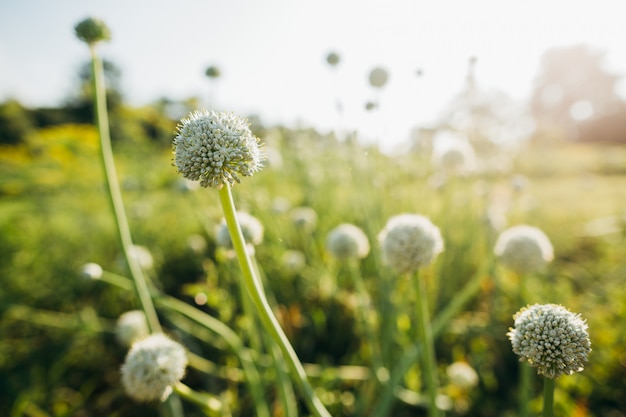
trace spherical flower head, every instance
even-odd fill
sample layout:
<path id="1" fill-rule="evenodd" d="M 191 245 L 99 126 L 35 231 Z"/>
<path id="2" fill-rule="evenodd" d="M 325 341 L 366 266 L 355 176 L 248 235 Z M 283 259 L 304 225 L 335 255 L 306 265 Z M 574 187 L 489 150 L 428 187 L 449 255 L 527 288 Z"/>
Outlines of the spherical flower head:
<path id="1" fill-rule="evenodd" d="M 132 345 L 132 343 L 149 335 L 149 330 L 147 320 L 144 312 L 140 310 L 131 310 L 120 315 L 116 323 L 115 332 L 116 339 L 121 346 L 127 347 Z"/>
<path id="2" fill-rule="evenodd" d="M 121 368 L 122 382 L 126 392 L 131 397 L 141 402 L 158 401 L 165 401 L 172 391 L 174 386 L 183 378 L 187 364 L 187 358 L 184 347 L 161 333 L 157 333 L 134 343 L 129 351 Z"/>
<path id="3" fill-rule="evenodd" d="M 369 241 L 365 233 L 358 227 L 352 224 L 345 223 L 338 226 L 328 233 L 326 243 L 326 248 L 332 255 L 341 260 L 345 260 L 353 258 L 357 258 L 361 259 L 366 257 L 370 250 L 370 246 Z"/>
<path id="4" fill-rule="evenodd" d="M 384 261 L 393 269 L 400 273 L 410 273 L 427 266 L 434 261 L 437 255 L 443 251 L 444 245 L 439 229 L 427 218 L 421 215 L 413 214 L 402 214 L 390 218 L 385 227 L 380 233 L 378 238 L 382 246 L 382 253 Z"/>
<path id="5" fill-rule="evenodd" d="M 369 79 L 370 85 L 376 88 L 380 88 L 384 87 L 388 80 L 389 76 L 387 70 L 383 68 L 377 67 L 372 70 L 369 75 Z"/>
<path id="6" fill-rule="evenodd" d="M 243 211 L 238 211 L 236 214 L 245 242 L 250 245 L 257 245 L 262 242 L 264 233 L 264 228 L 260 221 L 255 217 Z M 229 231 L 225 220 L 224 218 L 217 228 L 216 233 L 216 241 L 217 245 L 232 250 L 233 246 Z"/>
<path id="7" fill-rule="evenodd" d="M 451 384 L 452 384 L 461 388 L 466 389 L 472 388 L 478 384 L 478 375 L 474 369 L 470 365 L 463 361 L 459 361 L 451 364 L 446 368 L 446 372 Z"/>
<path id="8" fill-rule="evenodd" d="M 514 328 L 510 328 L 507 334 L 512 344 L 513 352 L 520 356 L 520 361 L 526 361 L 538 370 L 538 373 L 549 378 L 556 378 L 562 375 L 582 371 L 587 361 L 591 346 L 586 323 L 579 315 L 571 312 L 561 305 L 549 304 L 542 305 L 536 304 L 523 308 L 513 316 L 514 320 Z"/>
<path id="9" fill-rule="evenodd" d="M 326 58 L 327 63 L 331 66 L 337 66 L 340 61 L 340 56 L 338 53 L 334 52 L 329 52 Z"/>
<path id="10" fill-rule="evenodd" d="M 106 24 L 101 20 L 93 17 L 89 17 L 78 23 L 75 27 L 75 33 L 78 38 L 90 45 L 94 44 L 100 41 L 109 40 L 111 37 L 110 31 Z"/>
<path id="11" fill-rule="evenodd" d="M 503 265 L 519 273 L 526 273 L 539 271 L 548 263 L 552 260 L 554 256 L 552 244 L 548 238 L 540 229 L 525 225 L 518 225 L 510 228 L 501 233 L 496 242 L 494 249 L 495 254 Z"/>
<path id="12" fill-rule="evenodd" d="M 206 69 L 205 74 L 208 77 L 212 79 L 214 78 L 218 78 L 221 74 L 221 72 L 217 66 L 211 66 Z"/>
<path id="13" fill-rule="evenodd" d="M 103 271 L 102 267 L 98 264 L 94 263 L 88 263 L 82 266 L 81 272 L 81 276 L 87 279 L 92 280 L 97 280 L 101 279 L 103 275 Z"/>
<path id="14" fill-rule="evenodd" d="M 228 184 L 232 186 L 235 182 L 240 182 L 240 176 L 250 176 L 262 168 L 265 157 L 265 150 L 259 139 L 252 135 L 247 121 L 233 114 L 204 110 L 192 112 L 187 118 L 182 119 L 178 127 L 178 131 L 173 143 L 174 151 L 174 163 L 178 170 L 185 178 L 195 181 L 200 181 L 200 185 L 204 187 L 215 187 L 219 189 Z"/>

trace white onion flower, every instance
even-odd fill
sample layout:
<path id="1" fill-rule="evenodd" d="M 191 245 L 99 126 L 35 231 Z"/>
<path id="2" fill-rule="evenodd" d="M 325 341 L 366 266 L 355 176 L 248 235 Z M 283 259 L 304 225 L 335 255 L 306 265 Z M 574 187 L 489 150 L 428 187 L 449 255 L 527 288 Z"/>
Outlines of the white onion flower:
<path id="1" fill-rule="evenodd" d="M 520 356 L 520 361 L 526 361 L 533 367 L 537 368 L 538 373 L 549 378 L 556 378 L 560 376 L 582 371 L 590 353 L 591 347 L 586 321 L 582 319 L 580 315 L 571 312 L 561 305 L 549 304 L 542 305 L 535 304 L 523 308 L 514 315 L 514 325 L 507 334 L 512 344 L 513 352 Z"/>
<path id="2" fill-rule="evenodd" d="M 132 343 L 149 335 L 149 330 L 147 320 L 144 312 L 140 310 L 130 310 L 120 315 L 116 322 L 115 331 L 116 339 L 121 346 L 127 347 L 132 345 Z"/>
<path id="3" fill-rule="evenodd" d="M 173 143 L 174 151 L 174 163 L 178 170 L 185 178 L 195 181 L 200 181 L 200 185 L 204 187 L 215 187 L 219 189 L 228 184 L 232 186 L 235 182 L 240 182 L 240 176 L 250 176 L 262 168 L 265 157 L 265 149 L 258 138 L 252 135 L 247 121 L 232 114 L 202 110 L 193 112 L 178 125 L 178 131 Z"/>
<path id="4" fill-rule="evenodd" d="M 158 401 L 165 401 L 172 391 L 174 386 L 184 377 L 187 364 L 187 357 L 184 347 L 161 333 L 157 333 L 134 343 L 129 351 L 121 368 L 122 382 L 126 392 L 131 397 L 141 402 Z"/>
<path id="5" fill-rule="evenodd" d="M 501 233 L 496 242 L 494 249 L 494 253 L 502 264 L 515 271 L 521 273 L 526 273 L 539 271 L 554 258 L 553 248 L 549 239 L 540 229 L 526 225 L 518 225 L 510 228 Z"/>
<path id="6" fill-rule="evenodd" d="M 390 267 L 400 273 L 410 273 L 427 266 L 444 250 L 444 244 L 439 229 L 427 218 L 421 215 L 413 214 L 402 214 L 390 218 L 385 227 L 380 233 L 378 238 L 382 246 L 382 254 L 385 261 Z"/>
<path id="7" fill-rule="evenodd" d="M 326 248 L 332 255 L 341 260 L 353 258 L 357 258 L 361 259 L 366 257 L 370 250 L 370 246 L 369 241 L 365 233 L 358 227 L 352 224 L 345 223 L 338 226 L 329 232 L 326 241 Z"/>
<path id="8" fill-rule="evenodd" d="M 466 389 L 472 388 L 478 384 L 478 375 L 474 369 L 470 365 L 463 361 L 459 361 L 453 363 L 446 368 L 446 372 L 449 379 L 450 383 L 461 388 Z"/>

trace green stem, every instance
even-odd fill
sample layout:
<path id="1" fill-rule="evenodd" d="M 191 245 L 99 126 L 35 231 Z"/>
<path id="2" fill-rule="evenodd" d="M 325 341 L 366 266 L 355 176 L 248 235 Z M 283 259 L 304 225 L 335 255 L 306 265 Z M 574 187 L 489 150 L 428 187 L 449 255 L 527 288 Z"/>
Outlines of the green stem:
<path id="1" fill-rule="evenodd" d="M 262 324 L 272 339 L 280 348 L 293 380 L 298 386 L 311 412 L 318 417 L 330 417 L 329 413 L 315 394 L 307 378 L 305 371 L 294 350 L 279 324 L 270 307 L 260 283 L 254 276 L 252 264 L 246 249 L 246 245 L 237 218 L 230 187 L 228 183 L 219 190 L 220 200 L 233 245 L 242 270 L 244 284 L 251 296 Z"/>
<path id="2" fill-rule="evenodd" d="M 210 416 L 219 416 L 222 409 L 222 404 L 220 400 L 208 394 L 196 392 L 186 385 L 179 382 L 174 388 L 175 392 L 182 398 L 200 407 Z"/>
<path id="3" fill-rule="evenodd" d="M 371 310 L 368 293 L 365 286 L 358 263 L 356 259 L 349 259 L 348 264 L 349 270 L 356 289 L 359 305 L 357 310 L 369 343 L 371 351 L 373 372 L 376 377 L 380 369 L 381 371 L 384 367 L 381 355 L 380 346 L 369 320 L 369 314 Z"/>
<path id="4" fill-rule="evenodd" d="M 133 244 L 120 190 L 115 167 L 110 137 L 103 70 L 103 65 L 95 50 L 95 45 L 91 44 L 90 49 L 92 60 L 92 74 L 94 108 L 96 116 L 95 120 L 100 139 L 100 145 L 102 161 L 105 173 L 105 177 L 119 238 L 123 252 L 135 285 L 135 290 L 142 308 L 146 316 L 150 332 L 161 332 L 161 327 L 149 291 L 146 279 L 141 268 L 132 253 Z"/>
<path id="5" fill-rule="evenodd" d="M 357 415 L 363 415 L 365 410 L 371 406 L 371 402 L 375 397 L 374 393 L 387 383 L 388 373 L 383 364 L 379 340 L 376 336 L 369 319 L 372 310 L 369 301 L 369 296 L 365 287 L 357 259 L 349 259 L 347 262 L 350 275 L 355 287 L 358 302 L 357 311 L 357 316 L 360 321 L 366 337 L 366 340 L 370 349 L 371 361 L 370 365 L 372 378 L 368 379 L 361 393 L 357 410 Z"/>
<path id="6" fill-rule="evenodd" d="M 553 415 L 554 392 L 555 384 L 555 379 L 549 378 L 544 378 L 544 402 L 543 406 L 542 417 L 552 417 Z"/>
<path id="7" fill-rule="evenodd" d="M 481 283 L 485 275 L 485 271 L 490 274 L 492 263 L 491 262 L 477 272 L 454 297 L 446 306 L 435 318 L 432 325 L 432 332 L 434 338 L 438 337 L 450 320 L 477 294 L 481 287 Z M 403 377 L 411 366 L 415 363 L 422 351 L 422 345 L 414 345 L 406 351 L 400 360 L 392 370 L 389 381 L 383 389 L 382 394 L 371 417 L 380 417 L 388 415 L 390 410 L 396 389 L 399 385 Z"/>
<path id="8" fill-rule="evenodd" d="M 529 417 L 530 388 L 533 369 L 527 363 L 521 362 L 519 363 L 520 369 L 520 377 L 519 388 L 520 392 L 519 407 L 519 417 Z"/>
<path id="9" fill-rule="evenodd" d="M 431 327 L 429 309 L 428 311 L 427 296 L 423 281 L 420 277 L 418 271 L 414 274 L 416 293 L 417 327 L 419 338 L 422 342 L 424 353 L 422 356 L 422 369 L 425 379 L 428 397 L 429 413 L 430 417 L 436 417 L 440 415 L 439 409 L 437 408 L 436 401 L 438 385 L 436 359 L 434 347 L 434 339 Z"/>

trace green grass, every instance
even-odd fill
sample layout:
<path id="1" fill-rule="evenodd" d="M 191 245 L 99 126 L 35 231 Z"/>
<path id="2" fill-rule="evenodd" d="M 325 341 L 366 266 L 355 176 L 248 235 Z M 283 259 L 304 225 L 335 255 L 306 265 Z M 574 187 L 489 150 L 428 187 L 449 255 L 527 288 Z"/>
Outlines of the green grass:
<path id="1" fill-rule="evenodd" d="M 354 290 L 346 271 L 336 266 L 323 249 L 327 232 L 345 221 L 361 227 L 369 237 L 373 252 L 360 263 L 364 281 L 379 312 L 395 311 L 399 318 L 385 322 L 379 331 L 386 336 L 385 364 L 392 367 L 414 343 L 412 324 L 414 301 L 410 285 L 394 276 L 382 263 L 376 238 L 390 216 L 406 212 L 425 214 L 441 228 L 447 249 L 425 273 L 434 317 L 490 257 L 496 233 L 487 227 L 485 210 L 494 202 L 507 208 L 508 225 L 526 223 L 543 229 L 554 243 L 556 259 L 543 274 L 530 277 L 528 284 L 534 302 L 558 302 L 588 319 L 593 351 L 584 372 L 558 380 L 555 398 L 555 415 L 624 416 L 626 384 L 623 362 L 626 268 L 625 222 L 626 180 L 626 149 L 572 145 L 528 146 L 515 159 L 516 172 L 453 179 L 437 190 L 427 183 L 432 170 L 424 156 L 387 157 L 370 148 L 340 143 L 311 131 L 275 130 L 268 146 L 282 154 L 282 164 L 273 164 L 232 189 L 237 207 L 259 218 L 265 227 L 265 238 L 255 255 L 280 308 L 279 318 L 303 362 L 322 366 L 323 371 L 311 379 L 333 416 L 354 416 L 364 396 L 362 380 L 344 378 L 369 365 L 369 352 L 355 307 Z M 13 416 L 153 416 L 154 406 L 134 404 L 120 388 L 118 370 L 126 354 L 110 333 L 115 319 L 126 310 L 138 307 L 133 295 L 100 282 L 87 282 L 78 274 L 83 263 L 96 262 L 108 270 L 125 275 L 97 157 L 89 128 L 68 127 L 42 132 L 21 149 L 22 160 L 9 158 L 16 150 L 1 150 L 0 159 L 15 162 L 2 168 L 0 211 L 0 405 Z M 237 269 L 217 252 L 212 231 L 222 217 L 216 190 L 181 191 L 169 150 L 137 142 L 113 145 L 134 242 L 150 249 L 156 264 L 149 274 L 165 292 L 193 304 L 193 295 L 205 292 L 208 304 L 199 307 L 239 331 L 245 327 L 236 287 Z M 498 267 L 493 278 L 484 280 L 479 292 L 435 341 L 443 388 L 455 406 L 447 415 L 490 416 L 516 415 L 517 360 L 505 335 L 518 308 L 515 279 L 508 272 Z M 232 415 L 252 416 L 254 407 L 245 384 L 191 370 L 184 382 L 194 388 L 232 399 Z M 183 329 L 176 333 L 191 350 L 225 368 L 239 367 L 235 356 L 215 334 Z M 446 385 L 445 366 L 462 358 L 480 373 L 480 385 L 467 393 Z M 394 400 L 393 416 L 415 415 L 415 391 L 424 391 L 417 362 L 403 378 L 404 394 Z M 314 208 L 318 216 L 317 227 L 308 234 L 296 231 L 289 213 L 275 210 L 277 199 Z M 287 270 L 281 260 L 287 250 L 303 251 L 307 262 L 301 271 Z M 202 235 L 208 244 L 201 253 L 191 251 L 186 243 L 191 235 Z M 517 195 L 510 184 L 513 173 L 528 177 L 528 186 Z M 275 398 L 271 370 L 262 368 L 268 398 Z M 614 228 L 592 228 L 589 223 L 600 218 L 611 218 Z M 530 410 L 539 411 L 541 389 L 536 385 Z M 340 288 L 331 294 L 324 290 L 324 279 Z M 166 329 L 175 327 L 168 317 L 163 318 Z M 189 405 L 187 415 L 202 415 Z M 375 405 L 377 391 L 367 394 Z"/>

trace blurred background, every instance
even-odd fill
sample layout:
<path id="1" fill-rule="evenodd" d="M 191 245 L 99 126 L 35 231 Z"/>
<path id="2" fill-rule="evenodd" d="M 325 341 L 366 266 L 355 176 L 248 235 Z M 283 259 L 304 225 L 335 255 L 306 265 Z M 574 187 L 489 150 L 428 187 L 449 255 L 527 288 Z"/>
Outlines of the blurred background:
<path id="1" fill-rule="evenodd" d="M 456 97 L 467 88 L 467 76 L 472 76 L 486 99 L 506 101 L 507 111 L 523 113 L 530 104 L 535 111 L 549 111 L 552 118 L 581 121 L 617 113 L 626 94 L 626 87 L 620 77 L 626 69 L 626 52 L 623 46 L 626 30 L 620 18 L 623 5 L 618 0 L 527 2 L 485 0 L 467 1 L 345 1 L 295 2 L 275 0 L 230 2 L 186 0 L 179 2 L 157 1 L 89 1 L 69 0 L 61 3 L 4 0 L 0 6 L 0 101 L 15 100 L 27 108 L 56 107 L 74 103 L 80 97 L 86 59 L 83 46 L 71 31 L 76 21 L 91 15 L 104 19 L 111 28 L 113 39 L 99 48 L 110 64 L 111 85 L 121 102 L 133 106 L 193 100 L 200 106 L 258 116 L 266 125 L 309 126 L 325 131 L 340 129 L 341 134 L 357 131 L 364 140 L 375 140 L 387 150 L 406 140 L 415 126 L 439 124 Z M 373 68 L 382 68 L 389 74 L 385 85 L 373 88 L 368 77 Z M 335 53 L 339 59 L 334 65 L 327 62 L 328 53 Z M 217 73 L 207 77 L 208 68 L 218 69 Z M 475 59 L 473 67 L 468 69 L 470 59 Z M 518 135 L 529 133 L 525 127 Z"/>
<path id="2" fill-rule="evenodd" d="M 518 362 L 505 335 L 522 301 L 516 291 L 520 278 L 499 266 L 485 273 L 496 237 L 509 226 L 528 224 L 542 229 L 554 244 L 555 259 L 545 271 L 526 278 L 531 302 L 562 304 L 588 319 L 593 351 L 585 371 L 559 380 L 556 396 L 556 415 L 626 417 L 626 243 L 626 34 L 622 1 L 315 1 L 93 1 L 0 0 L 0 416 L 154 416 L 159 407 L 132 402 L 120 386 L 119 369 L 127 350 L 114 337 L 119 315 L 138 306 L 132 293 L 85 276 L 81 268 L 90 261 L 117 275 L 127 276 L 105 190 L 91 101 L 89 51 L 74 35 L 74 25 L 89 15 L 105 20 L 113 39 L 97 46 L 104 63 L 113 146 L 134 242 L 143 249 L 145 271 L 162 292 L 177 297 L 228 324 L 249 343 L 237 292 L 237 268 L 218 246 L 214 235 L 222 214 L 214 190 L 197 190 L 179 177 L 172 165 L 172 142 L 178 120 L 197 108 L 222 110 L 248 117 L 253 131 L 268 145 L 267 168 L 233 187 L 236 205 L 259 219 L 265 228 L 264 240 L 254 251 L 276 301 L 277 314 L 333 416 L 372 415 L 360 401 L 379 398 L 363 392 L 363 368 L 372 359 L 347 272 L 325 252 L 326 234 L 340 223 L 353 223 L 365 231 L 373 250 L 359 265 L 376 314 L 387 310 L 397 313 L 390 327 L 381 328 L 392 367 L 415 345 L 411 328 L 414 300 L 406 286 L 382 266 L 377 236 L 390 216 L 406 212 L 425 214 L 440 227 L 447 249 L 426 273 L 434 318 L 472 277 L 484 273 L 481 288 L 436 340 L 447 416 L 517 416 Z M 214 366 L 207 371 L 190 370 L 185 383 L 230 401 L 231 416 L 254 416 L 255 404 L 237 374 L 237 360 L 220 337 L 181 326 L 180 318 L 158 311 L 167 331 Z M 405 416 L 426 415 L 417 395 L 423 389 L 417 363 L 405 375 L 386 415 Z M 472 387 L 456 385 L 445 369 L 458 361 L 469 364 L 479 376 Z M 540 382 L 535 380 L 531 409 L 537 414 L 541 410 Z M 276 398 L 269 370 L 263 368 L 268 399 Z M 187 416 L 205 415 L 186 404 Z"/>

